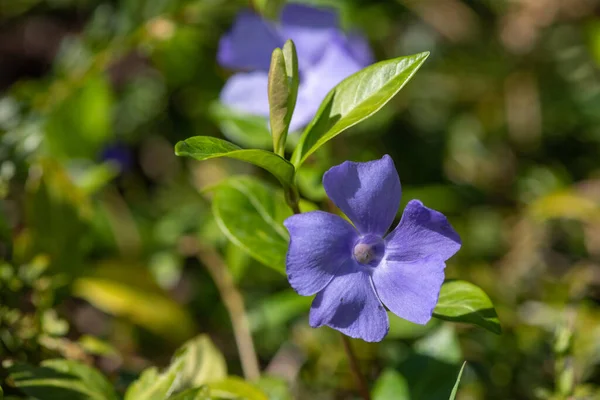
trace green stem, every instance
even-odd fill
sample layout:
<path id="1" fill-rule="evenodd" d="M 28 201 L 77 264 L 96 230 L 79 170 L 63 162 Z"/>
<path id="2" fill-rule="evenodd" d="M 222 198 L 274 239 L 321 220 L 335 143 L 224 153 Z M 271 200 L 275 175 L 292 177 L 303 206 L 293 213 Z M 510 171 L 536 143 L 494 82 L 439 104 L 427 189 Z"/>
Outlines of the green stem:
<path id="1" fill-rule="evenodd" d="M 295 214 L 300 214 L 301 212 L 299 206 L 299 196 L 297 188 L 294 186 L 289 186 L 285 188 L 284 187 L 285 199 L 286 201 Z"/>
<path id="2" fill-rule="evenodd" d="M 341 334 L 345 352 L 349 361 L 350 367 L 357 382 L 358 388 L 360 393 L 364 400 L 371 400 L 369 391 L 368 386 L 360 370 L 359 366 L 358 361 L 352 349 L 351 344 L 347 336 L 342 333 Z"/>
<path id="3" fill-rule="evenodd" d="M 251 381 L 257 381 L 260 377 L 260 369 L 258 360 L 252 338 L 248 319 L 245 309 L 243 297 L 237 288 L 231 275 L 221 256 L 210 246 L 201 244 L 197 254 L 198 259 L 204 264 L 215 283 L 230 317 L 233 329 L 234 336 L 236 341 L 245 378 Z"/>

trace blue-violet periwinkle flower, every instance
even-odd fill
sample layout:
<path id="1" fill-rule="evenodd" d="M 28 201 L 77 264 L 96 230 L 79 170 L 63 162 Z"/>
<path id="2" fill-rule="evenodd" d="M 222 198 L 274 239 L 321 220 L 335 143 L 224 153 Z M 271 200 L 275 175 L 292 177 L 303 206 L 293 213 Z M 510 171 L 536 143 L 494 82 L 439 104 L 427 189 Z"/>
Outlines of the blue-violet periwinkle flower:
<path id="1" fill-rule="evenodd" d="M 315 8 L 298 4 L 289 4 L 284 7 L 278 24 L 265 20 L 258 15 L 249 11 L 244 11 L 239 14 L 230 32 L 221 38 L 217 56 L 218 62 L 224 67 L 245 71 L 233 75 L 227 82 L 220 95 L 221 102 L 235 110 L 255 115 L 268 117 L 269 111 L 267 90 L 269 65 L 272 51 L 277 47 L 281 47 L 287 39 L 291 39 L 296 43 L 299 66 L 300 82 L 297 101 L 290 128 L 291 132 L 297 131 L 309 123 L 328 92 L 345 78 L 372 63 L 372 55 L 366 40 L 360 35 L 356 33 L 345 34 L 340 30 L 336 14 L 329 10 Z"/>
<path id="2" fill-rule="evenodd" d="M 327 212 L 315 211 L 291 216 L 283 222 L 290 234 L 290 241 L 286 262 L 286 270 L 290 284 L 302 296 L 316 295 L 311 307 L 309 321 L 312 328 L 327 325 L 349 336 L 371 342 L 383 340 L 389 329 L 389 319 L 383 304 L 392 312 L 400 317 L 418 324 L 424 324 L 430 320 L 444 279 L 445 261 L 457 252 L 461 245 L 460 238 L 442 213 L 425 207 L 419 200 L 412 200 L 407 204 L 400 222 L 395 229 L 386 235 L 395 217 L 401 198 L 400 180 L 392 159 L 387 155 L 380 159 L 364 163 L 347 161 L 328 170 L 323 177 L 324 188 L 333 202 L 352 221 L 353 225 L 341 217 Z"/>

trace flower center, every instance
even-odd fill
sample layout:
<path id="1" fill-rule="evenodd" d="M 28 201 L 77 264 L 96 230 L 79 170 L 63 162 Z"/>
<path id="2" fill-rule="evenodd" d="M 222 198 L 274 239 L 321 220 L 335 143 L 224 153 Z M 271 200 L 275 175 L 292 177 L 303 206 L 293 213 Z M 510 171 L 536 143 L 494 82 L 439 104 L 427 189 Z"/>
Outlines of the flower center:
<path id="1" fill-rule="evenodd" d="M 360 238 L 354 245 L 353 252 L 354 259 L 361 264 L 368 265 L 373 267 L 377 266 L 383 257 L 385 250 L 385 245 L 383 239 L 376 235 L 369 234 Z"/>

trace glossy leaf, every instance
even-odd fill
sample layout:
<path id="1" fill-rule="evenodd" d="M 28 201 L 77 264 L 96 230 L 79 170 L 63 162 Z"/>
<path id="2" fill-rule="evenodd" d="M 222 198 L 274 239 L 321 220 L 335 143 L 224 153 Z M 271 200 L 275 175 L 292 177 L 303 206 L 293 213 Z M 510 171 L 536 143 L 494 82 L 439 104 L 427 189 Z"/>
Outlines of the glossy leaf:
<path id="1" fill-rule="evenodd" d="M 298 61 L 295 47 L 292 41 L 288 40 L 283 47 L 283 49 L 277 48 L 273 51 L 271 61 L 269 73 L 268 86 L 269 112 L 271 131 L 273 138 L 273 148 L 276 153 L 282 155 L 285 149 L 285 144 L 289 127 L 296 102 L 299 81 L 298 74 Z"/>
<path id="2" fill-rule="evenodd" d="M 155 366 L 144 370 L 139 379 L 131 384 L 125 394 L 124 400 L 164 400 L 177 388 L 179 375 L 183 367 L 183 363 L 181 360 L 179 363 L 172 365 L 168 370 L 161 374 Z"/>
<path id="3" fill-rule="evenodd" d="M 195 338 L 188 341 L 176 352 L 172 363 L 175 364 L 181 361 L 183 364 L 180 374 L 178 384 L 180 388 L 191 388 L 198 387 L 204 384 L 222 380 L 227 376 L 227 368 L 225 359 L 218 349 L 214 345 L 207 335 L 200 335 Z"/>
<path id="4" fill-rule="evenodd" d="M 220 129 L 226 138 L 244 147 L 256 149 L 271 149 L 272 145 L 272 138 L 269 129 L 267 120 L 265 117 L 243 113 L 215 101 L 209 108 L 209 114 Z"/>
<path id="5" fill-rule="evenodd" d="M 401 374 L 392 369 L 387 369 L 381 374 L 375 383 L 372 393 L 372 400 L 409 400 L 411 399 L 407 381 Z"/>
<path id="6" fill-rule="evenodd" d="M 459 372 L 457 379 L 450 396 L 449 399 L 450 400 L 455 400 L 458 390 L 460 382 L 464 369 L 466 365 L 466 362 L 464 362 Z"/>
<path id="7" fill-rule="evenodd" d="M 208 384 L 210 396 L 212 398 L 241 399 L 248 400 L 268 400 L 267 396 L 258 388 L 244 381 L 243 379 L 232 376 L 222 381 L 216 383 Z"/>
<path id="8" fill-rule="evenodd" d="M 434 310 L 433 316 L 437 318 L 449 321 L 474 324 L 480 326 L 497 334 L 501 334 L 501 326 L 497 314 L 491 301 L 485 292 L 474 284 L 464 281 L 455 280 L 445 282 L 442 286 L 439 298 L 438 303 Z"/>
<path id="9" fill-rule="evenodd" d="M 292 162 L 297 168 L 305 161 L 307 157 L 328 141 L 347 129 L 369 117 L 380 109 L 395 96 L 398 92 L 413 76 L 428 56 L 428 51 L 414 55 L 392 59 L 374 64 L 352 75 L 344 80 L 328 93 L 312 121 L 306 129 L 292 157 Z"/>
<path id="10" fill-rule="evenodd" d="M 256 260 L 282 273 L 285 269 L 285 257 L 287 250 L 288 234 L 281 222 L 292 213 L 282 196 L 273 188 L 256 179 L 249 177 L 235 177 L 224 182 L 215 188 L 212 207 L 217 223 L 225 235 L 235 244 L 243 249 Z"/>
<path id="11" fill-rule="evenodd" d="M 220 157 L 225 157 L 232 158 L 248 162 L 265 169 L 274 175 L 281 183 L 285 187 L 293 184 L 294 174 L 294 167 L 285 159 L 271 152 L 262 150 L 245 150 L 229 142 L 217 138 L 204 136 L 195 136 L 179 142 L 175 145 L 175 151 L 178 156 L 188 156 L 199 160 L 203 160 Z"/>
<path id="12" fill-rule="evenodd" d="M 20 364 L 9 367 L 10 378 L 14 385 L 28 396 L 44 400 L 117 400 L 118 398 L 111 383 L 98 371 L 88 366 L 72 360 L 57 359 L 43 361 L 39 367 Z"/>

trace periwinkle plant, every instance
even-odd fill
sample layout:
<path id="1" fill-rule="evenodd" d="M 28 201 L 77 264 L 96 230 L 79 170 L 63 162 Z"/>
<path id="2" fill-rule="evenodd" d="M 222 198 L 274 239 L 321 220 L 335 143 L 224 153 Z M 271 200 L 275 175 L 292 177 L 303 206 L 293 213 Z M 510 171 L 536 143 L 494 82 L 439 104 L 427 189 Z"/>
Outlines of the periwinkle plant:
<path id="1" fill-rule="evenodd" d="M 377 112 L 410 80 L 429 55 L 424 53 L 379 62 L 362 69 L 368 59 L 366 53 L 356 54 L 350 37 L 341 36 L 326 13 L 291 4 L 283 11 L 281 25 L 266 23 L 253 14 L 241 14 L 230 34 L 222 39 L 219 60 L 223 65 L 254 70 L 236 75 L 227 82 L 222 94 L 223 101 L 269 117 L 274 150 L 244 149 L 218 138 L 197 136 L 178 143 L 175 150 L 178 155 L 203 160 L 218 157 L 228 157 L 251 163 L 270 172 L 281 184 L 285 197 L 259 180 L 229 180 L 215 188 L 213 210 L 223 232 L 235 244 L 259 261 L 287 275 L 290 285 L 302 296 L 315 296 L 308 320 L 312 327 L 329 326 L 348 336 L 371 342 L 382 341 L 390 329 L 387 310 L 413 323 L 425 324 L 432 318 L 476 324 L 499 334 L 500 326 L 491 301 L 481 289 L 465 281 L 444 282 L 446 261 L 460 249 L 461 240 L 444 215 L 415 200 L 409 202 L 398 225 L 388 234 L 399 208 L 401 196 L 400 179 L 390 155 L 368 162 L 343 162 L 324 173 L 323 182 L 326 193 L 346 219 L 334 212 L 315 211 L 303 212 L 301 198 L 296 182 L 296 174 L 306 160 L 325 143 Z M 291 155 L 285 153 L 287 132 L 305 126 Z M 314 72 L 319 77 L 318 90 L 306 89 Z M 310 30 L 301 20 L 307 15 L 313 15 Z M 272 49 L 270 66 L 266 62 L 265 47 Z M 324 60 L 330 60 L 320 69 L 310 70 Z M 282 43 L 287 36 L 297 40 L 297 48 L 291 40 Z M 256 248 L 275 252 L 266 255 Z M 323 99 L 317 109 L 315 98 Z M 353 54 L 352 62 L 345 57 Z M 337 56 L 342 50 L 347 56 Z"/>

